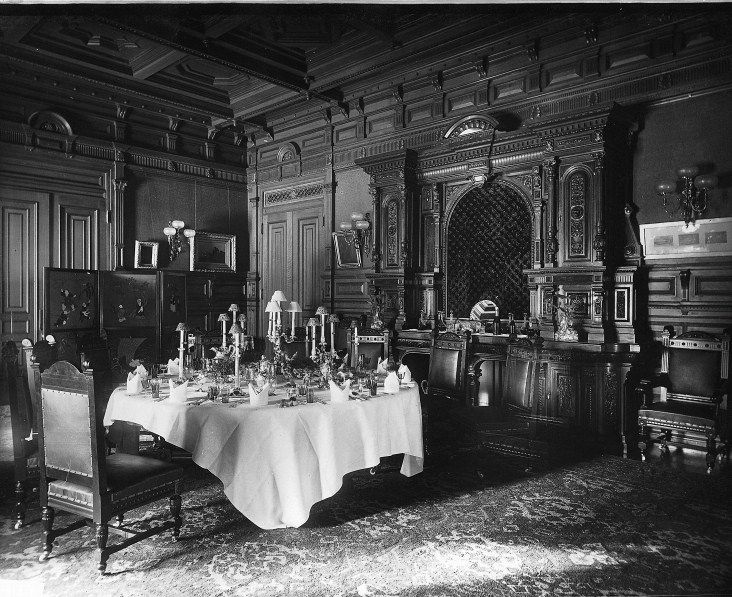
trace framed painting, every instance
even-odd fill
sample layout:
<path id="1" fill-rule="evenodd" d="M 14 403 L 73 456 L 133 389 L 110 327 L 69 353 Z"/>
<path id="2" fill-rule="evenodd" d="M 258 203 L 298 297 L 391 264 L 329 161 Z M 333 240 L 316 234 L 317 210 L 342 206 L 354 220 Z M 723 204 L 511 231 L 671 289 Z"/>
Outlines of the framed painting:
<path id="1" fill-rule="evenodd" d="M 97 329 L 99 325 L 99 280 L 98 271 L 54 268 L 45 268 L 45 303 L 44 308 L 46 333 L 51 333 L 70 330 L 88 330 Z"/>
<path id="2" fill-rule="evenodd" d="M 236 235 L 216 233 L 197 232 L 190 240 L 192 247 L 190 253 L 190 271 L 219 272 L 236 272 Z"/>
<path id="3" fill-rule="evenodd" d="M 646 224 L 640 226 L 641 240 L 645 260 L 670 259 L 682 259 L 695 256 L 729 258 L 732 254 L 732 217 L 723 218 L 699 219 L 687 226 L 683 221 Z"/>
<path id="4" fill-rule="evenodd" d="M 336 257 L 337 266 L 340 268 L 357 268 L 361 267 L 361 255 L 360 248 L 356 241 L 355 236 L 342 232 L 332 232 L 333 240 Z"/>
<path id="5" fill-rule="evenodd" d="M 124 328 L 153 327 L 157 325 L 157 277 L 155 272 L 133 273 L 118 271 L 100 272 L 100 282 L 101 292 L 100 302 L 102 306 L 102 326 L 109 329 Z"/>

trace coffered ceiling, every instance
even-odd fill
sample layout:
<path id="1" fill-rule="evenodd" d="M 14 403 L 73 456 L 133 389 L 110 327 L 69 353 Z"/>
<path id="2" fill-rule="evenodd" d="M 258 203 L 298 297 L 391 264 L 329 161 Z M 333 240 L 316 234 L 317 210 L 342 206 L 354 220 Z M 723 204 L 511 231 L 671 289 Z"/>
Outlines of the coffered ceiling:
<path id="1" fill-rule="evenodd" d="M 265 127 L 272 118 L 294 110 L 342 106 L 363 86 L 387 76 L 401 76 L 415 69 L 415 61 L 428 55 L 439 61 L 439 49 L 444 46 L 445 55 L 454 56 L 461 35 L 490 25 L 496 27 L 526 18 L 510 12 L 496 10 L 489 21 L 482 22 L 464 8 L 438 8 L 361 5 L 356 6 L 172 5 L 114 7 L 94 6 L 0 8 L 0 53 L 84 78 L 177 102 L 210 115 L 214 121 L 233 118 L 242 123 Z"/>

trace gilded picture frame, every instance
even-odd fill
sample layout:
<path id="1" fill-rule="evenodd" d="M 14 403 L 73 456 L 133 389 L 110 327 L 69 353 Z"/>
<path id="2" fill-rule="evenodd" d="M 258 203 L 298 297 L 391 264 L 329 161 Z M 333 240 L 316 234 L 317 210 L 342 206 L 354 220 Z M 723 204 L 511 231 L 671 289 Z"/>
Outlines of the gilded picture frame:
<path id="1" fill-rule="evenodd" d="M 159 244 L 158 242 L 150 241 L 135 241 L 134 261 L 134 269 L 157 269 L 158 264 Z"/>
<path id="2" fill-rule="evenodd" d="M 200 232 L 196 232 L 195 236 L 190 239 L 191 246 L 190 257 L 190 271 L 217 272 L 236 272 L 236 236 L 231 234 Z"/>
<path id="3" fill-rule="evenodd" d="M 337 268 L 360 268 L 362 264 L 360 247 L 357 242 L 355 236 L 342 232 L 332 232 Z"/>

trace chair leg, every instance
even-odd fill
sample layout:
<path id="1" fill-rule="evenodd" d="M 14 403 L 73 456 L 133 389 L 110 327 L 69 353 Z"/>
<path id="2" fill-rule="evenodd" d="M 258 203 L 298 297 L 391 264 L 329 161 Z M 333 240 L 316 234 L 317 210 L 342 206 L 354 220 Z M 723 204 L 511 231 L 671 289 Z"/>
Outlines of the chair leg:
<path id="1" fill-rule="evenodd" d="M 99 551 L 99 560 L 98 569 L 103 575 L 106 570 L 109 553 L 106 548 L 108 537 L 108 527 L 106 523 L 101 523 L 96 525 L 96 540 Z"/>
<path id="2" fill-rule="evenodd" d="M 173 518 L 174 524 L 172 534 L 174 541 L 178 541 L 182 524 L 182 519 L 180 513 L 181 513 L 182 503 L 178 485 L 176 483 L 175 493 L 170 498 L 170 513 Z"/>
<path id="3" fill-rule="evenodd" d="M 650 431 L 648 427 L 643 424 L 639 424 L 639 430 L 638 449 L 640 450 L 641 460 L 644 461 L 646 460 L 648 450 L 650 445 Z"/>
<path id="4" fill-rule="evenodd" d="M 52 549 L 54 536 L 52 530 L 55 514 L 53 507 L 43 506 L 42 511 L 43 539 L 43 551 L 39 559 L 40 561 L 44 561 L 49 558 Z"/>
<path id="5" fill-rule="evenodd" d="M 15 511 L 15 520 L 14 529 L 19 530 L 24 524 L 26 512 L 26 506 L 25 483 L 20 480 L 16 482 L 15 489 L 16 502 Z"/>
<path id="6" fill-rule="evenodd" d="M 717 452 L 716 439 L 715 441 L 716 433 L 712 433 L 707 436 L 707 450 L 706 454 L 707 474 L 711 474 L 713 468 L 715 463 Z"/>
<path id="7" fill-rule="evenodd" d="M 116 525 L 117 527 L 121 527 L 123 525 L 124 515 L 123 513 L 119 513 L 116 517 Z"/>

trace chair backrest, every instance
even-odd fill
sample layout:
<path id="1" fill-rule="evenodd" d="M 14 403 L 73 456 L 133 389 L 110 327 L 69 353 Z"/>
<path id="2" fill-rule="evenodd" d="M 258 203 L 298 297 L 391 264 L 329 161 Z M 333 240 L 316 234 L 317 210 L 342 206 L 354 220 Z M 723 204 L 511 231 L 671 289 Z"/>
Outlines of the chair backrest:
<path id="1" fill-rule="evenodd" d="M 39 447 L 42 479 L 58 479 L 71 481 L 98 490 L 100 485 L 106 487 L 106 478 L 102 478 L 104 471 L 104 435 L 101 419 L 97 417 L 95 401 L 93 377 L 91 373 L 82 373 L 67 361 L 59 361 L 41 374 L 41 398 Z"/>
<path id="2" fill-rule="evenodd" d="M 348 333 L 348 348 L 350 356 L 350 367 L 357 367 L 359 362 L 359 357 L 363 356 L 363 365 L 366 370 L 375 370 L 380 359 L 388 359 L 390 352 L 390 331 L 379 332 L 367 330 L 372 333 L 359 333 L 359 328 L 351 328 Z"/>
<path id="3" fill-rule="evenodd" d="M 509 345 L 507 354 L 506 367 L 503 377 L 502 398 L 504 410 L 514 414 L 530 414 L 533 408 L 532 399 L 535 389 L 535 380 L 537 365 L 537 360 L 533 353 L 533 349 L 513 345 Z"/>
<path id="4" fill-rule="evenodd" d="M 466 385 L 467 357 L 471 334 L 468 330 L 460 333 L 446 332 L 433 337 L 431 345 L 428 379 L 429 395 L 449 397 L 461 401 L 466 400 Z"/>
<path id="5" fill-rule="evenodd" d="M 718 337 L 704 332 L 688 332 L 673 338 L 667 330 L 662 335 L 663 348 L 661 364 L 661 373 L 667 375 L 669 384 L 666 394 L 667 399 L 683 400 L 691 402 L 707 402 L 718 399 L 728 378 L 729 362 L 729 336 Z"/>

